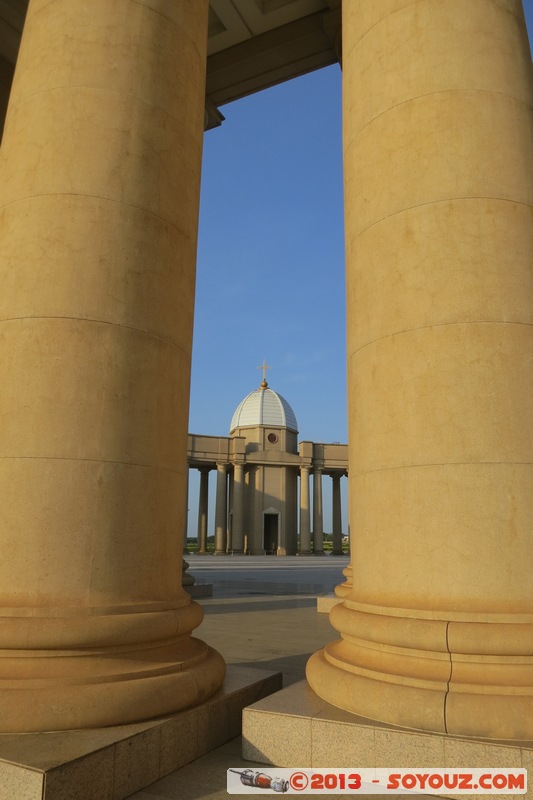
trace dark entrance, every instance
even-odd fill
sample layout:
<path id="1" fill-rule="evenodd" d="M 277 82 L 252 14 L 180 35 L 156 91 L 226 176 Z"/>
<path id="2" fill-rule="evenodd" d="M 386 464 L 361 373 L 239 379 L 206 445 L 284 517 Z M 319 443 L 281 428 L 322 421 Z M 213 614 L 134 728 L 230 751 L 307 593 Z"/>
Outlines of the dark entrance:
<path id="1" fill-rule="evenodd" d="M 278 525 L 279 515 L 274 513 L 264 513 L 264 547 L 265 553 L 275 555 L 278 547 Z"/>

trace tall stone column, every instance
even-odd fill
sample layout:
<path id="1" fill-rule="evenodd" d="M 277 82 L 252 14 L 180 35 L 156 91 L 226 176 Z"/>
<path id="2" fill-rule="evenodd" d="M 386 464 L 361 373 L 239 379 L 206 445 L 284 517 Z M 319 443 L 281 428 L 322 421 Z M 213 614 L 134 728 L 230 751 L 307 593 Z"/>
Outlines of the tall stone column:
<path id="1" fill-rule="evenodd" d="M 244 509 L 243 505 L 244 501 L 244 466 L 240 463 L 234 463 L 233 482 L 233 516 L 232 549 L 234 553 L 243 553 L 243 538 L 244 534 L 243 527 L 244 518 L 243 515 Z"/>
<path id="2" fill-rule="evenodd" d="M 189 383 L 206 54 L 207 0 L 166 2 L 30 0 L 0 156 L 0 282 L 0 482 L 2 486 L 0 588 L 2 627 L 0 669 L 0 730 L 35 731 L 115 725 L 163 715 L 201 702 L 220 686 L 225 672 L 221 657 L 190 634 L 202 619 L 202 611 L 181 588 Z"/>
<path id="3" fill-rule="evenodd" d="M 358 714 L 404 726 L 471 736 L 528 740 L 533 738 L 533 538 L 533 227 L 533 88 L 531 60 L 521 3 L 485 0 L 391 1 L 384 3 L 343 3 L 343 47 L 348 323 L 350 472 L 353 590 L 330 616 L 343 638 L 312 657 L 307 671 L 311 685 L 324 699 Z"/>
<path id="4" fill-rule="evenodd" d="M 188 465 L 186 471 L 185 492 L 184 515 L 183 528 L 184 526 L 183 535 L 183 544 L 182 549 L 185 556 L 187 553 L 188 523 L 189 523 L 189 510 L 188 506 L 189 500 L 189 472 Z"/>
<path id="5" fill-rule="evenodd" d="M 340 483 L 341 477 L 341 473 L 333 473 L 332 478 L 332 555 L 342 555 L 342 519 L 341 496 Z"/>
<path id="6" fill-rule="evenodd" d="M 207 553 L 208 510 L 209 480 L 209 468 L 200 468 L 199 508 L 198 513 L 198 552 L 202 554 Z"/>
<path id="7" fill-rule="evenodd" d="M 222 554 L 226 553 L 227 539 L 227 465 L 222 463 L 217 463 L 216 507 L 215 510 L 215 554 Z"/>
<path id="8" fill-rule="evenodd" d="M 322 470 L 315 468 L 313 472 L 313 552 L 319 555 L 323 554 L 323 513 L 322 490 Z"/>
<path id="9" fill-rule="evenodd" d="M 225 552 L 229 554 L 232 552 L 233 546 L 233 520 L 232 516 L 233 502 L 233 476 L 228 467 L 227 478 L 227 514 L 226 537 L 226 541 Z"/>
<path id="10" fill-rule="evenodd" d="M 309 484 L 310 474 L 310 469 L 306 466 L 301 466 L 300 471 L 300 543 L 299 552 L 302 556 L 311 554 L 310 506 L 310 488 Z"/>

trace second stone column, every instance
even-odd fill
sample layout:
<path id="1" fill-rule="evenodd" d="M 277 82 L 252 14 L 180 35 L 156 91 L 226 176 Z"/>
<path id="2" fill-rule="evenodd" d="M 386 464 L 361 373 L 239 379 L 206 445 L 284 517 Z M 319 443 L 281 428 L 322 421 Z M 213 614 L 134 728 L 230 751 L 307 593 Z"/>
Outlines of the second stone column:
<path id="1" fill-rule="evenodd" d="M 324 699 L 360 715 L 406 727 L 471 736 L 528 740 L 533 738 L 533 550 L 531 532 L 533 525 L 533 86 L 532 65 L 521 0 L 418 0 L 343 4 L 343 95 L 345 166 L 350 467 L 349 478 L 353 576 L 351 590 L 330 615 L 342 638 L 311 658 L 307 669 L 310 684 Z"/>

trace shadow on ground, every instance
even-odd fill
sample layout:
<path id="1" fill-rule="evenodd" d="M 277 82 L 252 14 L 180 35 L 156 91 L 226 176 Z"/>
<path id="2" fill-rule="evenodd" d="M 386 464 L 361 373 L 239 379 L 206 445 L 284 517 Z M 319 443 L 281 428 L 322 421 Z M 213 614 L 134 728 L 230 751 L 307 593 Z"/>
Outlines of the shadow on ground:
<path id="1" fill-rule="evenodd" d="M 281 672 L 283 677 L 283 688 L 287 686 L 305 679 L 305 671 L 307 662 L 313 653 L 309 652 L 265 660 L 257 660 L 246 662 L 239 662 L 239 666 L 260 669 L 270 670 L 276 672 Z"/>
<path id="2" fill-rule="evenodd" d="M 266 601 L 255 600 L 256 595 L 252 595 L 253 600 L 250 599 L 250 593 L 246 593 L 246 596 L 240 599 L 235 598 L 234 602 L 212 603 L 205 602 L 200 601 L 205 615 L 223 614 L 247 612 L 274 611 L 289 609 L 316 607 L 316 597 L 281 598 L 275 599 L 270 596 Z"/>

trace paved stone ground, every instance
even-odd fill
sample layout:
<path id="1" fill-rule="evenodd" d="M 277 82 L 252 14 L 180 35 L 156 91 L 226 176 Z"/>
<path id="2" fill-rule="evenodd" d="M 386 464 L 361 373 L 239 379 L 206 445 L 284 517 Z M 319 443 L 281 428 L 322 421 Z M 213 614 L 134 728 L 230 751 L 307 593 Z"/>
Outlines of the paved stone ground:
<path id="1" fill-rule="evenodd" d="M 285 686 L 305 678 L 305 665 L 310 655 L 338 636 L 329 623 L 328 615 L 316 612 L 316 596 L 333 592 L 334 585 L 345 581 L 341 571 L 349 562 L 348 557 L 271 557 L 188 555 L 189 571 L 199 582 L 213 583 L 213 597 L 198 600 L 205 612 L 204 620 L 197 632 L 199 637 L 218 650 L 228 663 L 281 671 Z M 234 740 L 132 796 L 132 800 L 228 800 L 226 789 L 226 769 L 254 767 L 273 776 L 276 768 L 243 761 L 240 738 Z M 249 794 L 233 795 L 237 798 L 256 798 L 263 793 L 257 789 Z M 349 796 L 327 794 L 308 797 L 343 798 Z"/>
<path id="2" fill-rule="evenodd" d="M 316 595 L 332 592 L 336 584 L 343 581 L 342 569 L 349 563 L 345 557 L 259 557 L 199 556 L 189 558 L 189 571 L 198 581 L 213 583 L 213 597 L 199 600 L 205 612 L 204 620 L 198 631 L 199 636 L 223 655 L 227 663 L 259 667 L 282 672 L 285 686 L 305 678 L 305 665 L 310 655 L 328 642 L 338 637 L 329 622 L 328 615 L 316 613 Z"/>

